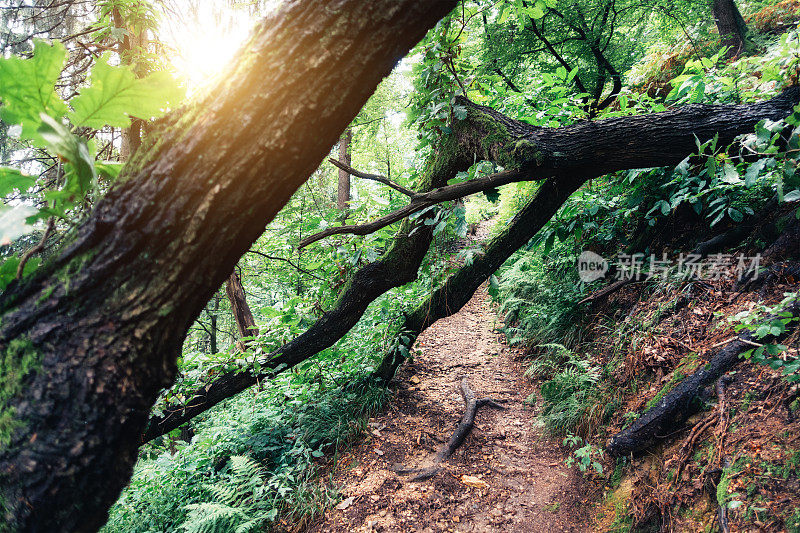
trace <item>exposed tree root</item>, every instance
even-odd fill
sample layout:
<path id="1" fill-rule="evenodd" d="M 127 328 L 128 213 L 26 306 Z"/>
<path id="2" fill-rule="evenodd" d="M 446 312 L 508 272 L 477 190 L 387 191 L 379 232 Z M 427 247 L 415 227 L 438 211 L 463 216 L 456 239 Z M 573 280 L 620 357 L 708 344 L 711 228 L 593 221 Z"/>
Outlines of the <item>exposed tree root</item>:
<path id="1" fill-rule="evenodd" d="M 422 481 L 432 478 L 442 469 L 440 465 L 450 457 L 462 444 L 473 428 L 477 411 L 481 407 L 487 406 L 497 409 L 506 409 L 495 400 L 488 398 L 477 399 L 469 386 L 467 379 L 463 378 L 460 386 L 460 390 L 465 403 L 465 411 L 459 424 L 447 443 L 441 447 L 434 457 L 432 466 L 420 469 L 410 469 L 397 464 L 394 468 L 395 472 L 402 475 L 416 474 L 410 481 Z"/>
<path id="2" fill-rule="evenodd" d="M 746 330 L 712 357 L 709 363 L 681 382 L 654 406 L 646 412 L 629 427 L 612 437 L 607 447 L 607 452 L 612 456 L 622 456 L 641 452 L 665 436 L 673 433 L 678 426 L 684 422 L 691 412 L 690 405 L 706 386 L 710 385 L 739 362 L 741 354 L 755 345 L 759 345 L 751 333 Z M 759 339 L 761 343 L 768 343 L 780 340 L 789 334 L 795 323 L 790 323 L 782 335 Z M 786 310 L 796 317 L 800 314 L 800 300 L 795 300 Z M 766 321 L 779 317 L 767 317 Z"/>

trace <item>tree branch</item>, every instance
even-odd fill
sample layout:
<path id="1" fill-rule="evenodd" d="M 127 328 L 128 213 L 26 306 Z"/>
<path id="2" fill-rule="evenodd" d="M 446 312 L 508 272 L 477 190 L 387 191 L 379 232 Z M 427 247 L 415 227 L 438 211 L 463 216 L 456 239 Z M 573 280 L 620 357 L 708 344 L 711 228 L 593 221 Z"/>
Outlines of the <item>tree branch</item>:
<path id="1" fill-rule="evenodd" d="M 486 136 L 501 133 L 502 139 L 491 146 L 489 155 L 493 161 L 513 168 L 482 178 L 439 188 L 430 192 L 413 196 L 410 204 L 367 224 L 330 227 L 299 242 L 300 248 L 332 235 L 343 234 L 367 235 L 437 203 L 456 199 L 509 183 L 553 177 L 557 179 L 574 175 L 584 175 L 588 179 L 619 170 L 674 165 L 696 150 L 695 138 L 707 140 L 718 134 L 720 144 L 730 143 L 738 135 L 751 131 L 759 120 L 767 116 L 779 119 L 788 115 L 800 97 L 800 88 L 792 87 L 773 99 L 756 104 L 733 106 L 721 106 L 694 104 L 654 114 L 608 119 L 592 122 L 585 121 L 568 127 L 554 128 L 535 127 L 506 117 L 490 109 L 459 97 L 459 102 L 468 108 L 468 122 L 478 114 L 495 122 L 495 131 L 488 131 L 491 127 L 484 126 Z M 482 148 L 476 146 L 471 148 L 476 157 Z"/>
<path id="2" fill-rule="evenodd" d="M 368 174 L 357 170 L 333 158 L 327 159 L 335 166 L 344 171 L 359 178 L 380 182 L 412 198 L 418 194 L 411 190 L 401 186 L 393 182 L 384 176 L 372 174 Z"/>
<path id="3" fill-rule="evenodd" d="M 414 195 L 410 204 L 387 215 L 365 224 L 330 227 L 303 240 L 298 244 L 298 248 L 303 248 L 326 237 L 339 234 L 367 235 L 424 209 L 442 202 L 457 199 L 513 182 L 527 180 L 524 174 L 514 170 L 501 172 L 482 178 L 439 188 L 428 193 Z"/>

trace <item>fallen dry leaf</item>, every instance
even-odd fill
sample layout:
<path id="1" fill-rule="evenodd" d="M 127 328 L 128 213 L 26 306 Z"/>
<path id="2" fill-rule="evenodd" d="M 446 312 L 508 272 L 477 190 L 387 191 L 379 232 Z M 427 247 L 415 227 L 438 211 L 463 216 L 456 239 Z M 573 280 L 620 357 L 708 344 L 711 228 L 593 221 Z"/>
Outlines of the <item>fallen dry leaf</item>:
<path id="1" fill-rule="evenodd" d="M 352 496 L 347 498 L 341 502 L 337 505 L 336 504 L 336 509 L 340 510 L 344 510 L 348 508 L 353 503 L 355 498 Z"/>
<path id="2" fill-rule="evenodd" d="M 489 484 L 477 477 L 473 476 L 466 475 L 462 475 L 461 480 L 462 484 L 472 487 L 477 488 L 488 488 Z"/>

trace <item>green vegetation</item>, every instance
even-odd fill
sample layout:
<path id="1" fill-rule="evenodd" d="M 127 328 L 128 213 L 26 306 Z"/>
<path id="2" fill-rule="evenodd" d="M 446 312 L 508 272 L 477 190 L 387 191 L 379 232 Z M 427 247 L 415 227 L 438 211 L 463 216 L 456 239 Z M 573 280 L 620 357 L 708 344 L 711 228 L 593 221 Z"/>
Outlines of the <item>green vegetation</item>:
<path id="1" fill-rule="evenodd" d="M 13 431 L 25 422 L 17 419 L 14 407 L 6 407 L 9 401 L 24 391 L 24 381 L 32 372 L 36 372 L 40 364 L 38 353 L 29 340 L 14 339 L 2 353 L 2 360 L 0 360 L 0 445 L 8 447 Z"/>
<path id="2" fill-rule="evenodd" d="M 154 323 L 180 315 L 181 327 L 147 343 L 181 346 L 175 383 L 161 391 L 151 416 L 182 411 L 223 377 L 248 376 L 259 382 L 141 447 L 133 476 L 111 511 L 102 532 L 265 531 L 317 517 L 339 497 L 319 467 L 334 463 L 391 394 L 373 376 L 384 354 L 396 352 L 410 360 L 417 332 L 401 328 L 411 309 L 487 250 L 467 237 L 476 224 L 493 218 L 493 235 L 502 235 L 546 181 L 511 183 L 464 198 L 432 205 L 406 218 L 401 229 L 387 225 L 359 237 L 335 235 L 305 247 L 304 240 L 331 227 L 366 224 L 406 207 L 412 194 L 516 171 L 561 170 L 585 146 L 555 149 L 545 132 L 670 110 L 685 105 L 700 118 L 715 111 L 705 104 L 751 104 L 777 95 L 800 79 L 800 8 L 790 1 L 738 1 L 751 26 L 741 57 L 722 46 L 708 1 L 466 0 L 439 22 L 382 83 L 347 128 L 352 140 L 341 144 L 351 167 L 369 176 L 360 179 L 323 162 L 269 223 L 263 220 L 241 248 L 220 246 L 208 255 L 247 248 L 225 287 L 207 287 L 208 280 L 178 280 L 183 271 L 165 263 L 156 265 L 178 292 L 212 295 L 204 308 L 186 308 L 168 298 L 150 301 Z M 800 216 L 800 105 L 785 120 L 762 120 L 732 144 L 710 134 L 677 158 L 666 148 L 661 166 L 623 170 L 588 180 L 494 275 L 486 271 L 508 344 L 526 350 L 529 376 L 539 389 L 530 397 L 546 430 L 569 448 L 567 463 L 621 493 L 633 461 L 619 460 L 612 466 L 599 444 L 658 403 L 703 365 L 721 340 L 707 338 L 712 326 L 750 332 L 766 346 L 755 346 L 743 356 L 782 374 L 782 386 L 800 381 L 800 360 L 791 347 L 770 342 L 798 321 L 787 309 L 799 295 L 789 291 L 782 302 L 754 306 L 728 319 L 667 331 L 666 320 L 697 302 L 678 322 L 729 308 L 719 293 L 745 290 L 720 270 L 707 279 L 692 278 L 674 266 L 699 244 L 755 220 L 748 234 L 718 252 L 760 253 Z M 73 310 L 81 304 L 72 280 L 96 259 L 116 221 L 91 218 L 120 181 L 159 167 L 163 132 L 233 110 L 200 108 L 193 100 L 180 115 L 163 118 L 197 88 L 176 77 L 160 20 L 174 12 L 161 1 L 92 1 L 83 16 L 68 10 L 50 31 L 21 7 L 0 10 L 0 197 L 0 286 L 8 312 L 33 287 L 36 310 L 67 293 Z M 0 330 L 0 446 L 7 446 L 23 425 L 11 403 L 26 393 L 26 382 L 40 370 L 40 354 L 30 342 Z M 139 227 L 164 222 L 164 249 L 183 247 L 170 234 L 189 235 L 207 217 L 233 218 L 214 199 L 244 192 L 220 189 L 211 178 L 187 187 L 192 212 L 157 213 L 152 204 L 127 214 Z M 714 496 L 739 519 L 753 519 L 766 508 L 754 484 L 738 493 L 730 490 L 747 460 L 775 479 L 798 478 L 800 451 L 781 462 L 740 458 L 723 471 Z M 333 345 L 313 338 L 314 354 L 275 368 L 274 354 L 319 323 L 329 332 L 347 321 L 332 312 L 364 304 Z M 419 267 L 379 295 L 348 294 L 361 277 L 389 279 L 413 251 L 399 246 L 424 234 L 432 243 Z M 187 129 L 179 140 L 194 159 L 236 145 L 235 154 L 265 148 L 246 145 L 246 139 L 218 138 L 198 146 Z M 634 530 L 638 501 L 631 491 L 606 501 L 614 510 L 613 531 Z M 589 250 L 613 264 L 602 280 L 581 279 L 575 261 Z M 643 259 L 640 278 L 607 297 L 590 297 L 626 275 L 620 257 Z M 704 467 L 720 461 L 715 447 L 702 443 L 686 457 Z M 50 268 L 78 235 L 90 242 L 48 278 Z M 252 18 L 264 16 L 264 2 L 229 2 L 225 7 Z M 135 264 L 148 254 L 122 236 L 119 253 Z M 219 164 L 216 176 L 237 172 L 242 182 L 255 179 L 234 160 Z M 115 298 L 132 302 L 147 290 L 122 284 L 112 288 Z M 731 417 L 744 412 L 761 397 L 749 391 L 730 407 Z M 781 515 L 789 531 L 800 530 L 800 507 Z M 267 57 L 245 52 L 234 70 L 243 71 Z M 223 279 L 236 258 L 216 256 L 227 272 L 206 269 L 212 279 Z M 670 485 L 681 483 L 674 465 L 657 474 Z M 286 151 L 325 151 L 271 138 Z M 129 327 L 126 317 L 107 317 L 110 329 Z M 170 177 L 153 170 L 158 191 Z M 698 513 L 686 508 L 675 516 L 689 521 Z M 347 207 L 336 203 L 347 181 Z M 794 396 L 786 408 L 793 417 L 799 402 Z M 462 98 L 496 111 L 495 118 Z M 730 434 L 745 426 L 741 419 L 729 426 Z M 641 396 L 645 390 L 658 391 L 648 403 Z M 616 154 L 597 154 L 597 165 Z M 233 279 L 242 285 L 238 302 Z M 558 513 L 558 501 L 544 508 Z"/>

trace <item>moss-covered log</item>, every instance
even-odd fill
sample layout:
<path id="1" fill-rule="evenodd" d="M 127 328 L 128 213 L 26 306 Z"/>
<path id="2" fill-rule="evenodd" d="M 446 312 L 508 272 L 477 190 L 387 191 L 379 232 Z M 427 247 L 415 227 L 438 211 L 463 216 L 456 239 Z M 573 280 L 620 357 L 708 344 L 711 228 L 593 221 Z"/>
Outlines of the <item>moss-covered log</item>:
<path id="1" fill-rule="evenodd" d="M 108 509 L 130 477 L 150 409 L 161 389 L 172 384 L 176 371 L 176 359 L 189 326 L 267 224 L 318 165 L 381 80 L 434 23 L 455 6 L 455 0 L 344 0 L 311 2 L 300 0 L 288 2 L 259 24 L 234 65 L 221 78 L 220 84 L 162 124 L 150 143 L 142 147 L 64 250 L 32 279 L 8 287 L 1 299 L 0 354 L 3 389 L 0 393 L 0 531 L 95 531 L 106 519 Z"/>

